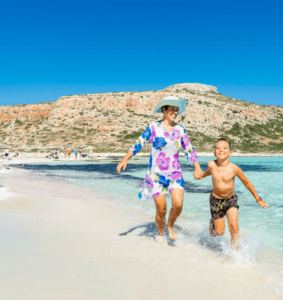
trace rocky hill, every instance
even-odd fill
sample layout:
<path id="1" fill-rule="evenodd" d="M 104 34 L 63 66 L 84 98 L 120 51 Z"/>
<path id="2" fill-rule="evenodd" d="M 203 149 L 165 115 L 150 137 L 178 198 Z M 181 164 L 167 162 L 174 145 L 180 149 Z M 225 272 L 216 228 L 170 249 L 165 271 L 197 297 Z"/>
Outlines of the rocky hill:
<path id="1" fill-rule="evenodd" d="M 187 108 L 184 114 L 178 117 L 178 122 L 182 124 L 187 130 L 190 138 L 197 151 L 211 152 L 216 139 L 220 137 L 226 137 L 231 141 L 233 149 L 242 152 L 283 152 L 283 107 L 263 106 L 235 99 L 219 94 L 216 87 L 200 84 L 183 83 L 170 86 L 160 91 L 87 94 L 60 97 L 57 101 L 27 105 L 0 106 L 0 144 L 8 145 L 15 149 L 26 147 L 41 150 L 47 147 L 57 148 L 62 147 L 87 147 L 95 152 L 125 152 L 151 121 L 162 119 L 162 114 L 152 114 L 156 104 L 166 96 L 173 95 L 180 98 L 185 96 L 187 100 Z M 11 127 L 15 135 L 7 128 L 15 119 L 16 123 Z M 144 151 L 148 151 L 148 146 Z"/>

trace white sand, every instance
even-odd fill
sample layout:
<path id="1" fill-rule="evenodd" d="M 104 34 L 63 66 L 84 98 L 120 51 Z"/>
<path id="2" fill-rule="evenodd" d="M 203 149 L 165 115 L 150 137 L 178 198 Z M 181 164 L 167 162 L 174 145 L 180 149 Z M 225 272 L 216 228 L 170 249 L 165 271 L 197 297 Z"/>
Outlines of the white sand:
<path id="1" fill-rule="evenodd" d="M 51 179 L 38 175 L 34 176 L 30 171 L 2 169 L 0 173 L 0 184 L 10 189 L 16 196 L 0 202 L 0 223 L 1 237 L 0 260 L 0 299 L 7 300 L 56 299 L 101 300 L 115 299 L 120 300 L 198 299 L 281 299 L 278 295 L 271 292 L 265 283 L 266 278 L 255 274 L 248 269 L 225 263 L 219 265 L 214 262 L 202 261 L 194 247 L 170 246 L 166 243 L 162 244 L 144 236 L 139 236 L 137 230 L 120 236 L 129 229 L 130 223 L 123 217 L 130 215 L 141 214 L 145 223 L 153 222 L 152 217 L 137 209 L 122 208 L 108 202 L 97 201 L 97 196 L 88 191 L 61 181 Z"/>

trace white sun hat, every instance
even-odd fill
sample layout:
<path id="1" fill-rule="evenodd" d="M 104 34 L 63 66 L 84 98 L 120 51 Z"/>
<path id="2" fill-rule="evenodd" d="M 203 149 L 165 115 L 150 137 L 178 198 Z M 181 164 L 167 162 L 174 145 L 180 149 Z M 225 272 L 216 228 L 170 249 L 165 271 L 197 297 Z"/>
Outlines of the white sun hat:
<path id="1" fill-rule="evenodd" d="M 157 104 L 156 109 L 155 107 L 154 113 L 162 113 L 162 112 L 161 108 L 166 105 L 172 106 L 176 106 L 179 107 L 179 115 L 185 112 L 186 106 L 186 98 L 182 98 L 180 99 L 176 97 L 172 96 L 168 96 L 164 98 L 163 99 L 163 100 Z"/>

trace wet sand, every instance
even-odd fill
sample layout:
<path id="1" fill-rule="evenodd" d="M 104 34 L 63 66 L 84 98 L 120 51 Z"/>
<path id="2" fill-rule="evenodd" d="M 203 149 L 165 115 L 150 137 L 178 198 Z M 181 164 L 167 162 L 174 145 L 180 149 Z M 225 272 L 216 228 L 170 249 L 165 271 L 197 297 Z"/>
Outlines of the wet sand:
<path id="1" fill-rule="evenodd" d="M 266 277 L 257 275 L 250 270 L 227 264 L 208 263 L 196 257 L 197 248 L 171 245 L 167 243 L 159 243 L 145 236 L 140 236 L 139 230 L 129 231 L 131 224 L 125 216 L 139 214 L 143 223 L 154 227 L 152 217 L 135 208 L 121 208 L 105 200 L 98 200 L 99 196 L 88 190 L 57 180 L 23 170 L 1 168 L 0 173 L 0 184 L 9 189 L 5 195 L 0 191 L 0 224 L 1 236 L 0 261 L 0 299 L 41 299 L 67 299 L 125 300 L 172 299 L 280 299 L 279 295 L 273 293 L 266 284 Z"/>

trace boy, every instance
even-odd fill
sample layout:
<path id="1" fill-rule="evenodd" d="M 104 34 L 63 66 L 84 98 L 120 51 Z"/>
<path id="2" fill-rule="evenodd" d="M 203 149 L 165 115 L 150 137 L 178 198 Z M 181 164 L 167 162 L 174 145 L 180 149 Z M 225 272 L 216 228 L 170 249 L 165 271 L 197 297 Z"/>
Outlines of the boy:
<path id="1" fill-rule="evenodd" d="M 211 236 L 222 235 L 224 234 L 225 226 L 225 215 L 227 216 L 228 224 L 231 235 L 231 241 L 232 249 L 238 250 L 239 229 L 238 228 L 238 209 L 239 207 L 237 201 L 238 197 L 235 193 L 235 176 L 237 176 L 244 184 L 254 197 L 259 205 L 264 208 L 268 208 L 270 206 L 259 197 L 252 183 L 247 178 L 239 167 L 228 160 L 232 153 L 231 148 L 231 144 L 228 140 L 221 138 L 216 142 L 214 155 L 216 156 L 217 160 L 209 161 L 207 170 L 202 175 L 200 179 L 204 178 L 210 175 L 212 175 L 213 190 L 210 196 L 210 206 L 212 218 L 210 221 L 209 230 Z"/>

